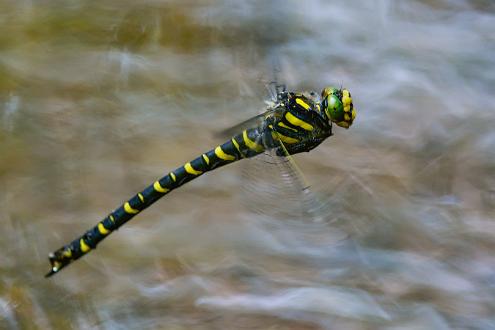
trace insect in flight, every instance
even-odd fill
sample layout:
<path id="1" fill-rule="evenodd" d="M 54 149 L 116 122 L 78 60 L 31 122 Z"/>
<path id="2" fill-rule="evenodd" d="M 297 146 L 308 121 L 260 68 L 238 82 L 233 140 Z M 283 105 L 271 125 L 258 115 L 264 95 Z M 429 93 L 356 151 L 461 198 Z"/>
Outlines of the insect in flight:
<path id="1" fill-rule="evenodd" d="M 276 90 L 273 102 L 265 112 L 242 123 L 229 130 L 233 132 L 233 136 L 230 140 L 203 154 L 166 175 L 134 196 L 112 212 L 95 226 L 79 237 L 49 255 L 51 269 L 46 277 L 52 276 L 66 266 L 89 252 L 111 233 L 162 197 L 177 188 L 207 172 L 242 159 L 256 156 L 267 151 L 272 151 L 278 156 L 287 158 L 291 161 L 291 155 L 312 150 L 326 139 L 332 135 L 332 123 L 347 129 L 351 126 L 356 115 L 350 92 L 346 89 L 330 87 L 324 88 L 320 97 L 315 93 L 306 94 L 286 91 L 284 86 L 276 85 Z"/>

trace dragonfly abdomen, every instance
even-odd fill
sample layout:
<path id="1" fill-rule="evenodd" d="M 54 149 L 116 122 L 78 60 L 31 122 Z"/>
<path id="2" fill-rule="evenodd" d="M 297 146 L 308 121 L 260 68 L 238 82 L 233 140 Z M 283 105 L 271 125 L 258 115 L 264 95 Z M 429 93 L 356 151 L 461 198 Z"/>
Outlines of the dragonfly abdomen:
<path id="1" fill-rule="evenodd" d="M 99 243 L 110 234 L 159 199 L 173 190 L 196 178 L 204 173 L 244 158 L 252 157 L 261 153 L 265 150 L 262 140 L 262 135 L 258 128 L 246 130 L 224 143 L 183 165 L 155 182 L 125 202 L 96 225 L 81 236 L 70 243 L 50 254 L 49 258 L 52 268 L 46 276 L 50 276 L 58 272 L 64 267 L 96 248 Z"/>

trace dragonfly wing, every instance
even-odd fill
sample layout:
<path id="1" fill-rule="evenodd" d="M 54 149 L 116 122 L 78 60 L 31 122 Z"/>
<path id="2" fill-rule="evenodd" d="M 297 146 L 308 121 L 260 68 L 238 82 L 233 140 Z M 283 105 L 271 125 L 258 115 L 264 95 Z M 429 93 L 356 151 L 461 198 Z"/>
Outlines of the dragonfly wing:
<path id="1" fill-rule="evenodd" d="M 266 151 L 262 154 L 250 159 L 243 160 L 242 169 L 243 190 L 248 192 L 246 200 L 248 204 L 248 208 L 262 214 L 275 215 L 280 217 L 294 219 L 298 221 L 302 220 L 317 223 L 327 223 L 333 220 L 330 204 L 324 203 L 312 189 L 310 185 L 292 155 L 280 156 L 276 155 L 276 149 L 271 149 Z"/>
<path id="2" fill-rule="evenodd" d="M 286 91 L 286 85 L 278 84 L 275 80 L 264 84 L 266 89 L 267 97 L 268 101 L 265 101 L 267 108 L 267 110 L 262 113 L 252 117 L 242 122 L 224 130 L 218 133 L 219 137 L 224 138 L 228 138 L 239 133 L 246 129 L 253 128 L 259 126 L 267 117 L 275 115 L 281 111 L 281 108 L 277 106 L 281 102 L 280 95 Z"/>
<path id="3" fill-rule="evenodd" d="M 348 235 L 329 223 L 334 219 L 331 209 L 330 202 L 324 202 L 319 197 L 308 185 L 306 180 L 292 157 L 282 157 L 276 155 L 276 151 L 272 149 L 255 157 L 242 161 L 242 202 L 250 213 L 257 214 L 256 218 L 261 220 L 270 227 L 270 231 L 280 239 L 297 250 L 302 247 L 321 245 L 329 246 L 337 244 L 347 239 Z"/>
<path id="4" fill-rule="evenodd" d="M 247 129 L 252 128 L 258 127 L 265 119 L 267 117 L 275 113 L 276 109 L 269 109 L 269 110 L 248 119 L 242 122 L 224 130 L 218 133 L 218 136 L 222 138 L 229 138 Z"/>
<path id="5" fill-rule="evenodd" d="M 300 201 L 302 209 L 311 219 L 317 222 L 323 222 L 326 211 L 322 208 L 324 204 L 322 204 L 312 190 L 308 181 L 299 167 L 293 156 L 291 156 L 283 142 L 279 140 L 278 143 L 285 156 L 276 158 L 277 156 L 272 153 L 272 158 L 276 159 L 281 173 L 290 178 L 296 188 L 300 193 Z"/>
<path id="6" fill-rule="evenodd" d="M 304 188 L 304 184 L 298 177 L 296 173 L 292 171 L 292 167 L 287 165 L 288 159 L 278 156 L 271 150 L 250 159 L 244 160 L 242 164 L 242 187 L 246 195 L 243 199 L 248 209 L 265 216 L 280 218 L 300 219 L 303 214 L 299 214 L 302 209 L 296 206 L 300 201 L 300 195 Z"/>

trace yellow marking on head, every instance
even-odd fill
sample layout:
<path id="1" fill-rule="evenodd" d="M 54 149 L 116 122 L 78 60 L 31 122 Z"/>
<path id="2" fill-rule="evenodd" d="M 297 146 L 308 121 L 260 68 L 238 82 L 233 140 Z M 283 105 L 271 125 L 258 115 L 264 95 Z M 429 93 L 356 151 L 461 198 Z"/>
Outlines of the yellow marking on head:
<path id="1" fill-rule="evenodd" d="M 310 106 L 300 98 L 296 98 L 296 103 L 300 105 L 307 110 L 311 109 L 310 108 Z"/>
<path id="2" fill-rule="evenodd" d="M 346 105 L 346 107 L 345 105 L 343 109 L 344 111 L 345 112 L 349 112 L 351 108 L 350 105 Z"/>
<path id="3" fill-rule="evenodd" d="M 294 138 L 283 135 L 277 132 L 272 132 L 272 137 L 281 141 L 288 144 L 292 144 L 300 142 L 299 140 Z"/>
<path id="4" fill-rule="evenodd" d="M 113 222 L 115 222 L 115 220 L 114 216 L 110 214 L 109 217 L 109 219 Z"/>
<path id="5" fill-rule="evenodd" d="M 350 116 L 348 114 L 344 114 L 344 117 L 345 121 L 349 121 L 350 120 Z"/>
<path id="6" fill-rule="evenodd" d="M 155 191 L 162 193 L 166 193 L 170 190 L 168 188 L 162 187 L 159 181 L 155 181 L 153 185 Z"/>
<path id="7" fill-rule="evenodd" d="M 219 146 L 215 148 L 215 155 L 219 158 L 223 160 L 229 161 L 234 160 L 235 160 L 235 157 L 231 155 L 227 154 L 222 150 L 220 146 Z"/>
<path id="8" fill-rule="evenodd" d="M 62 253 L 64 257 L 69 258 L 73 257 L 72 256 L 72 250 L 70 248 L 66 248 L 63 252 L 64 253 Z"/>
<path id="9" fill-rule="evenodd" d="M 280 122 L 279 121 L 278 126 L 291 130 L 295 132 L 297 132 L 297 129 L 293 128 L 288 126 L 282 122 Z"/>
<path id="10" fill-rule="evenodd" d="M 138 193 L 138 196 L 142 203 L 143 202 L 144 204 L 144 196 L 140 193 Z"/>
<path id="11" fill-rule="evenodd" d="M 126 202 L 124 205 L 124 211 L 129 214 L 136 214 L 140 211 L 139 210 L 132 208 L 129 202 Z"/>
<path id="12" fill-rule="evenodd" d="M 203 173 L 200 171 L 195 170 L 190 163 L 191 162 L 189 162 L 185 164 L 184 167 L 187 173 L 194 175 L 199 175 Z"/>
<path id="13" fill-rule="evenodd" d="M 205 154 L 203 154 L 202 157 L 206 163 L 208 165 L 209 165 L 209 161 L 210 163 L 208 156 Z"/>
<path id="14" fill-rule="evenodd" d="M 342 104 L 343 102 L 344 107 L 349 106 L 350 106 L 351 102 L 351 98 L 347 97 L 348 96 L 344 96 L 342 99 Z"/>
<path id="15" fill-rule="evenodd" d="M 342 101 L 344 108 L 344 110 L 346 106 L 350 106 L 352 99 L 348 90 L 344 89 L 342 92 Z"/>
<path id="16" fill-rule="evenodd" d="M 340 121 L 342 122 L 338 122 L 337 125 L 341 127 L 343 127 L 347 129 L 349 128 L 349 123 L 345 121 Z"/>
<path id="17" fill-rule="evenodd" d="M 291 113 L 289 112 L 288 111 L 285 115 L 285 117 L 289 122 L 290 124 L 303 128 L 304 130 L 311 131 L 314 129 L 313 126 L 298 118 Z"/>
<path id="18" fill-rule="evenodd" d="M 98 224 L 98 229 L 101 234 L 105 235 L 109 233 L 110 231 L 104 227 L 105 226 L 101 223 Z"/>
<path id="19" fill-rule="evenodd" d="M 91 249 L 90 246 L 87 245 L 81 237 L 79 244 L 80 242 L 80 248 L 83 253 L 85 253 L 89 251 Z"/>
<path id="20" fill-rule="evenodd" d="M 243 132 L 243 139 L 246 145 L 251 149 L 257 152 L 260 152 L 264 150 L 263 146 L 260 145 L 249 139 L 246 129 Z"/>
<path id="21" fill-rule="evenodd" d="M 173 181 L 176 182 L 176 175 L 172 172 L 169 174 Z"/>
<path id="22" fill-rule="evenodd" d="M 356 111 L 353 109 L 351 113 L 352 117 L 352 120 L 354 120 L 356 116 Z"/>

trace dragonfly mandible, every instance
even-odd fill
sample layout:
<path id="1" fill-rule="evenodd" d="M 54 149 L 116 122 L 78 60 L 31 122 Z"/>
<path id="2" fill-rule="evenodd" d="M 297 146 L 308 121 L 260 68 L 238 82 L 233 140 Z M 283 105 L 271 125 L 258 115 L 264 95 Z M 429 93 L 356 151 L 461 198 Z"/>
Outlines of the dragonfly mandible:
<path id="1" fill-rule="evenodd" d="M 332 124 L 348 129 L 352 124 L 356 115 L 350 92 L 346 89 L 330 87 L 325 87 L 320 96 L 315 93 L 306 94 L 277 89 L 275 100 L 263 113 L 234 127 L 231 139 L 169 173 L 129 199 L 84 234 L 49 255 L 51 268 L 46 277 L 52 276 L 68 265 L 96 248 L 98 244 L 113 232 L 165 195 L 207 172 L 242 159 L 254 157 L 268 150 L 275 151 L 277 156 L 286 157 L 291 161 L 291 155 L 312 150 L 332 135 Z"/>

